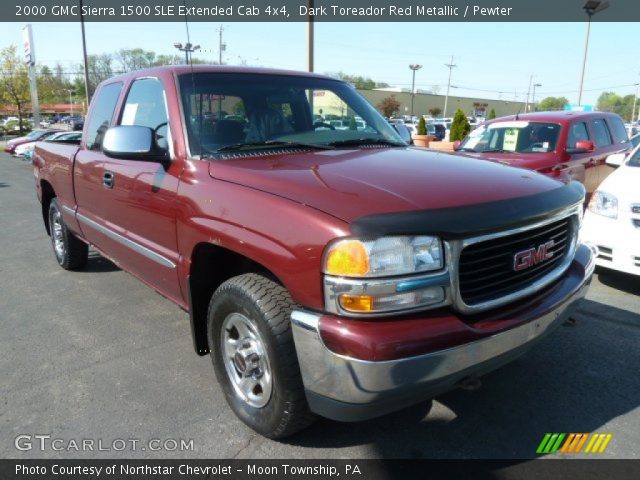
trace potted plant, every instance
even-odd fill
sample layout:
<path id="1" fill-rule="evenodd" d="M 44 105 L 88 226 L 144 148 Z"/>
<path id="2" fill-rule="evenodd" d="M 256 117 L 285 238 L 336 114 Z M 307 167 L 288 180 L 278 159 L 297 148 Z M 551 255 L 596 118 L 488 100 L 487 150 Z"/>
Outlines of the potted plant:
<path id="1" fill-rule="evenodd" d="M 435 143 L 430 147 L 440 150 L 449 151 L 454 151 L 456 146 L 470 132 L 470 126 L 466 116 L 462 110 L 458 109 L 455 114 L 452 122 L 448 141 L 438 142 L 437 146 Z"/>
<path id="2" fill-rule="evenodd" d="M 428 147 L 430 142 L 434 141 L 436 137 L 427 134 L 426 123 L 424 117 L 420 116 L 416 130 L 416 133 L 412 135 L 414 145 L 421 147 Z"/>

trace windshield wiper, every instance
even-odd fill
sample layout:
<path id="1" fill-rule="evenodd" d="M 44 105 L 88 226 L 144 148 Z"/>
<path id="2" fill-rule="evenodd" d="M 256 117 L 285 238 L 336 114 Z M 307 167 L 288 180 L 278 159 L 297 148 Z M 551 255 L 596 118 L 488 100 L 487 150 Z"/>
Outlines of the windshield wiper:
<path id="1" fill-rule="evenodd" d="M 339 146 L 348 146 L 371 145 L 383 145 L 396 146 L 398 147 L 407 145 L 403 143 L 394 142 L 389 140 L 377 138 L 356 138 L 358 139 L 336 140 L 338 141 L 329 142 L 328 145 L 336 147 Z"/>
<path id="2" fill-rule="evenodd" d="M 494 149 L 483 150 L 477 153 L 516 153 L 515 151 L 500 149 L 496 149 L 498 148 Z"/>
<path id="3" fill-rule="evenodd" d="M 257 142 L 245 142 L 227 145 L 219 148 L 215 152 L 223 152 L 240 150 L 244 149 L 261 148 L 271 148 L 280 146 L 308 148 L 312 149 L 323 150 L 334 149 L 333 146 L 321 144 L 314 144 L 290 141 L 268 140 L 269 141 Z"/>

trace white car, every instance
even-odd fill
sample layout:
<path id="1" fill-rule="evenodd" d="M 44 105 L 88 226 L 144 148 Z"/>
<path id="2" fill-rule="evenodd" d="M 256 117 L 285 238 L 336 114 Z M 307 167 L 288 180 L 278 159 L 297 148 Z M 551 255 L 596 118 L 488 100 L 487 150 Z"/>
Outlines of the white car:
<path id="1" fill-rule="evenodd" d="M 607 164 L 618 167 L 616 171 L 607 177 L 593 194 L 585 214 L 581 235 L 584 242 L 595 248 L 597 252 L 596 264 L 608 268 L 631 274 L 640 275 L 640 188 L 640 144 L 628 155 L 621 153 L 610 155 L 607 159 Z"/>

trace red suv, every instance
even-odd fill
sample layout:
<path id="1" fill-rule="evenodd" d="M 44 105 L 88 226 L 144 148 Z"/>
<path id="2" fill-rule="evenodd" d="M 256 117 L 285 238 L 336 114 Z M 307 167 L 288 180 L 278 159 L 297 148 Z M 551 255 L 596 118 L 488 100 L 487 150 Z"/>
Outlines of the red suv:
<path id="1" fill-rule="evenodd" d="M 540 112 L 497 118 L 482 124 L 465 138 L 456 149 L 460 153 L 467 156 L 495 161 L 509 165 L 531 169 L 555 177 L 568 177 L 584 183 L 588 193 L 592 193 L 611 171 L 605 164 L 605 159 L 610 154 L 629 150 L 631 146 L 623 121 L 618 115 L 605 112 L 588 112 L 558 111 L 556 112 Z"/>

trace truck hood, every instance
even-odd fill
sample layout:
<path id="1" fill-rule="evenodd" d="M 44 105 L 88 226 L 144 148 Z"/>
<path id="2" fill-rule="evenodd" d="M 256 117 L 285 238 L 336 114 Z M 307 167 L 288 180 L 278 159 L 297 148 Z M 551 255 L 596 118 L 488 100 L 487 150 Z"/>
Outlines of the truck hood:
<path id="1" fill-rule="evenodd" d="M 310 206 L 350 223 L 354 220 L 367 215 L 464 206 L 534 195 L 562 187 L 560 182 L 527 170 L 509 167 L 499 163 L 477 161 L 457 155 L 409 148 L 395 148 L 341 149 L 294 153 L 284 153 L 262 156 L 248 154 L 231 159 L 211 161 L 209 171 L 212 177 L 270 193 Z"/>

